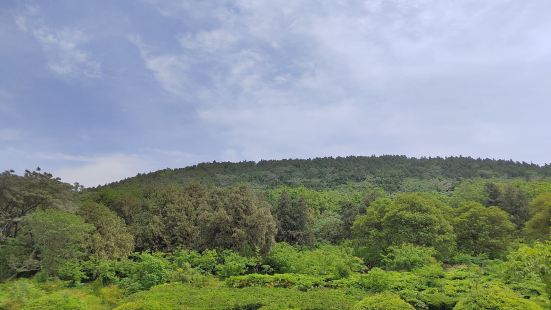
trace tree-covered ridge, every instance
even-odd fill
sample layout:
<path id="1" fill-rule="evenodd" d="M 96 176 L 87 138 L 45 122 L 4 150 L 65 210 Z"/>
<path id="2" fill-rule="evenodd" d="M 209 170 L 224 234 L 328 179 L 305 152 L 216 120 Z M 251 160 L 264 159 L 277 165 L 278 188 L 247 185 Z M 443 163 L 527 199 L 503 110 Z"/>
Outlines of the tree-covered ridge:
<path id="1" fill-rule="evenodd" d="M 396 190 L 372 181 L 348 182 L 325 188 L 290 185 L 263 187 L 243 183 L 221 186 L 199 180 L 141 185 L 134 183 L 83 190 L 78 186 L 71 186 L 42 171 L 29 171 L 20 176 L 8 171 L 0 175 L 0 224 L 4 227 L 0 235 L 0 309 L 393 309 L 548 309 L 551 304 L 551 181 L 543 177 L 502 177 L 457 179 L 452 184 L 408 177 Z"/>
<path id="2" fill-rule="evenodd" d="M 258 162 L 249 161 L 236 163 L 226 162 L 205 163 L 178 169 L 167 169 L 130 178 L 111 184 L 115 185 L 149 185 L 153 184 L 164 185 L 172 183 L 184 184 L 193 180 L 215 185 L 224 186 L 246 183 L 258 188 L 271 188 L 283 185 L 296 186 L 301 185 L 311 188 L 330 188 L 347 183 L 368 181 L 378 185 L 389 191 L 398 191 L 409 179 L 420 180 L 433 180 L 434 185 L 446 189 L 458 180 L 474 178 L 525 178 L 529 179 L 551 177 L 551 165 L 538 165 L 530 163 L 507 160 L 479 159 L 468 157 L 439 157 L 419 158 L 387 155 L 383 156 L 367 156 L 332 157 L 305 159 L 262 160 Z"/>

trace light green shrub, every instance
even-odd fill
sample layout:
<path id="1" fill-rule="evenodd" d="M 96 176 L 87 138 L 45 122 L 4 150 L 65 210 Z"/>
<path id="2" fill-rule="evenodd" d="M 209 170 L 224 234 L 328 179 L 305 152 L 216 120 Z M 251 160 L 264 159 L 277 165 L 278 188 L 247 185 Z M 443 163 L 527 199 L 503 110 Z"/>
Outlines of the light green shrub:
<path id="1" fill-rule="evenodd" d="M 353 310 L 414 310 L 415 308 L 400 298 L 398 295 L 390 293 L 380 293 L 365 298 L 354 306 Z"/>

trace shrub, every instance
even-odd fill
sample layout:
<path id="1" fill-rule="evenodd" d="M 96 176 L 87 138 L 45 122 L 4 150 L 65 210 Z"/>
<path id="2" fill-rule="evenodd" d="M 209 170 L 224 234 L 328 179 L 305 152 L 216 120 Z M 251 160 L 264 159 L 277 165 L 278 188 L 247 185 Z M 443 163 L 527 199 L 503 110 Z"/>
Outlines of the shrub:
<path id="1" fill-rule="evenodd" d="M 170 280 L 171 272 L 170 264 L 160 253 L 151 254 L 147 253 L 137 254 L 138 261 L 133 266 L 130 276 L 122 281 L 121 282 L 126 289 L 131 292 L 141 290 L 145 290 L 155 285 L 168 282 Z"/>
<path id="2" fill-rule="evenodd" d="M 360 287 L 368 291 L 377 293 L 386 291 L 390 288 L 392 283 L 391 276 L 389 273 L 379 268 L 374 268 L 369 271 L 367 275 L 361 277 L 359 283 Z"/>
<path id="3" fill-rule="evenodd" d="M 295 273 L 302 274 L 326 276 L 338 279 L 347 276 L 352 272 L 361 271 L 364 267 L 362 260 L 352 255 L 352 250 L 343 246 L 337 246 L 325 245 L 313 250 L 305 249 L 300 250 L 292 246 L 285 243 L 279 243 L 274 246 L 270 255 L 266 258 L 266 262 L 278 273 Z"/>
<path id="4" fill-rule="evenodd" d="M 36 299 L 32 300 L 25 305 L 24 310 L 78 310 L 101 309 L 105 308 L 101 304 L 101 300 L 97 297 L 78 291 L 73 291 L 64 290 L 55 292 Z"/>
<path id="5" fill-rule="evenodd" d="M 354 310 L 414 310 L 415 308 L 403 300 L 397 295 L 390 293 L 380 293 L 365 298 L 354 306 Z"/>
<path id="6" fill-rule="evenodd" d="M 301 290 L 306 290 L 324 286 L 325 283 L 323 278 L 314 276 L 291 274 L 279 274 L 271 275 L 252 274 L 248 275 L 231 277 L 226 280 L 226 285 L 233 288 L 256 287 L 267 287 L 271 288 L 275 287 L 282 288 L 297 288 Z"/>
<path id="7" fill-rule="evenodd" d="M 544 310 L 540 306 L 528 300 L 522 298 L 511 290 L 495 285 L 490 285 L 492 286 L 473 289 L 465 298 L 458 302 L 454 309 L 455 310 L 480 310 L 489 309 L 512 310 Z"/>
<path id="8" fill-rule="evenodd" d="M 385 267 L 392 270 L 404 270 L 409 271 L 416 268 L 436 263 L 434 256 L 436 252 L 433 248 L 420 246 L 408 243 L 406 243 L 396 246 L 391 246 L 386 250 L 387 254 L 383 256 L 383 260 L 382 261 Z"/>

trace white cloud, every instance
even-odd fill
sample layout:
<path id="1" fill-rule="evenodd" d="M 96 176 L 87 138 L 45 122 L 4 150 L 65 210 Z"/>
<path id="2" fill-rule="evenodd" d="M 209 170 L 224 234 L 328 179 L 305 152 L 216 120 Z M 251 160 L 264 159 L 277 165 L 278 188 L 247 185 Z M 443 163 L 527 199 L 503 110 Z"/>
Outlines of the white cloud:
<path id="1" fill-rule="evenodd" d="M 54 175 L 60 177 L 63 181 L 71 183 L 78 182 L 86 186 L 95 186 L 104 184 L 136 175 L 139 171 L 144 171 L 150 165 L 147 161 L 139 156 L 126 154 L 114 154 L 110 155 L 100 156 L 88 158 L 86 162 L 80 165 L 72 165 L 59 169 L 53 171 Z"/>
<path id="2" fill-rule="evenodd" d="M 69 77 L 82 76 L 88 78 L 96 78 L 101 77 L 102 71 L 100 63 L 93 58 L 89 53 L 81 47 L 90 40 L 81 30 L 68 28 L 58 29 L 47 26 L 40 20 L 38 7 L 35 7 L 15 16 L 15 23 L 21 31 L 32 35 L 40 45 L 46 56 L 49 70 L 58 76 Z"/>

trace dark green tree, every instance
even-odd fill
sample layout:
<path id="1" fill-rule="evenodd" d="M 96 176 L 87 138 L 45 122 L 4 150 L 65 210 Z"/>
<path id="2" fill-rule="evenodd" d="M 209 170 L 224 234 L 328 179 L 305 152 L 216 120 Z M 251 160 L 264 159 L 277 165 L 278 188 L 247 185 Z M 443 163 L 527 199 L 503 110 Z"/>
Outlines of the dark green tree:
<path id="1" fill-rule="evenodd" d="M 127 258 L 132 252 L 134 248 L 134 238 L 120 217 L 103 205 L 91 202 L 84 202 L 78 210 L 78 213 L 87 223 L 92 224 L 95 228 L 94 232 L 90 235 L 89 244 L 89 251 L 92 257 L 103 259 L 120 259 Z"/>
<path id="2" fill-rule="evenodd" d="M 0 173 L 0 244 L 7 238 L 16 236 L 19 229 L 19 224 L 25 216 L 39 209 L 44 209 L 54 207 L 59 207 L 70 208 L 72 201 L 71 185 L 61 182 L 58 178 L 54 178 L 50 173 L 42 172 L 39 168 L 35 171 L 26 171 L 23 176 L 16 175 L 11 171 Z"/>
<path id="3" fill-rule="evenodd" d="M 452 221 L 457 240 L 457 245 L 460 250 L 470 254 L 477 255 L 487 253 L 492 257 L 496 257 L 502 254 L 506 250 L 509 243 L 513 236 L 515 225 L 509 219 L 509 214 L 495 206 L 487 207 L 475 202 L 466 203 L 453 212 L 454 216 Z"/>
<path id="4" fill-rule="evenodd" d="M 277 223 L 277 231 L 276 240 L 282 242 L 286 242 L 293 245 L 313 245 L 314 241 L 314 235 L 311 227 L 312 223 L 312 213 L 305 201 L 301 198 L 292 199 L 287 192 L 283 192 L 281 196 L 278 204 L 274 209 L 274 213 Z"/>

